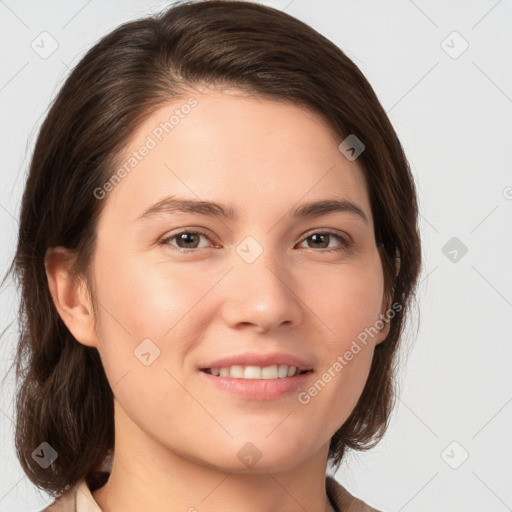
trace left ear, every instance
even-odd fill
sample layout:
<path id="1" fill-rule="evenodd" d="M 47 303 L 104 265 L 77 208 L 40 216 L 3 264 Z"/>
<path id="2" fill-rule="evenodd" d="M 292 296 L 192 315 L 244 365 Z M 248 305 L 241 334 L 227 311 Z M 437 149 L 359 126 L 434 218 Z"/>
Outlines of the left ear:
<path id="1" fill-rule="evenodd" d="M 375 345 L 382 343 L 386 339 L 390 332 L 391 318 L 390 310 L 392 306 L 392 301 L 393 297 L 389 295 L 384 290 L 381 306 L 381 317 L 378 322 L 379 326 L 383 323 L 384 324 L 375 337 Z M 397 277 L 400 269 L 401 263 L 399 252 L 397 247 L 394 265 L 395 269 L 394 279 Z M 381 262 L 386 255 L 384 253 L 385 249 L 383 243 L 379 244 L 379 249 L 381 260 Z M 394 310 L 393 313 L 397 313 Z"/>
<path id="2" fill-rule="evenodd" d="M 384 292 L 381 308 L 381 315 L 377 321 L 378 326 L 382 326 L 378 334 L 374 337 L 375 345 L 382 343 L 386 339 L 389 334 L 390 328 L 390 316 L 389 318 L 390 301 Z"/>

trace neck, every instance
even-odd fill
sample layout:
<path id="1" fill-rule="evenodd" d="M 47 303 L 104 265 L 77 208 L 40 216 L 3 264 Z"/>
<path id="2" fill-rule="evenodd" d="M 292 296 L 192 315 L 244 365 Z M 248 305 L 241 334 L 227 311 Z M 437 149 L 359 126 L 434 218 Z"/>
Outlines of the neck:
<path id="1" fill-rule="evenodd" d="M 125 414 L 116 409 L 116 444 L 111 474 L 106 484 L 93 492 L 93 497 L 103 512 L 133 512 L 143 510 L 155 512 L 201 512 L 205 510 L 212 512 L 224 512 L 227 508 L 244 512 L 273 512 L 277 510 L 284 512 L 333 512 L 326 494 L 325 479 L 328 450 L 328 444 L 312 457 L 289 470 L 274 473 L 267 471 L 241 473 L 224 471 L 198 460 L 192 460 L 169 449 L 154 441 L 126 418 L 119 418 Z"/>

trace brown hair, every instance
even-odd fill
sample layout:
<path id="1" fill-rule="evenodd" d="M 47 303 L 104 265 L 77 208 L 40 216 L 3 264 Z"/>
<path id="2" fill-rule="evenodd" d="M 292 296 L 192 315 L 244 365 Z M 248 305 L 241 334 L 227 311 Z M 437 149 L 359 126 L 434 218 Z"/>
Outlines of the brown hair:
<path id="1" fill-rule="evenodd" d="M 319 114 L 342 139 L 353 133 L 366 145 L 358 160 L 364 169 L 384 273 L 386 298 L 402 306 L 391 319 L 389 336 L 376 347 L 367 383 L 353 412 L 330 441 L 329 460 L 338 466 L 347 448 L 363 450 L 372 446 L 384 435 L 393 405 L 396 354 L 420 269 L 420 242 L 417 227 L 417 203 L 413 179 L 400 142 L 371 86 L 353 62 L 334 44 L 301 21 L 281 11 L 255 3 L 215 0 L 177 3 L 165 12 L 121 25 L 94 45 L 72 71 L 49 109 L 37 139 L 22 200 L 17 250 L 8 273 L 14 273 L 22 292 L 19 313 L 20 337 L 16 356 L 17 398 L 16 451 L 22 466 L 31 481 L 54 496 L 62 493 L 67 487 L 86 477 L 114 445 L 113 396 L 96 349 L 77 343 L 61 319 L 50 294 L 43 261 L 48 247 L 62 246 L 71 250 L 73 271 L 89 284 L 88 264 L 95 248 L 95 228 L 105 202 L 98 200 L 93 192 L 111 177 L 122 153 L 139 124 L 165 103 L 182 97 L 195 86 L 237 87 L 253 95 L 300 105 Z M 59 453 L 50 468 L 43 470 L 30 454 L 45 440 Z M 396 257 L 401 260 L 397 276 L 395 270 Z"/>

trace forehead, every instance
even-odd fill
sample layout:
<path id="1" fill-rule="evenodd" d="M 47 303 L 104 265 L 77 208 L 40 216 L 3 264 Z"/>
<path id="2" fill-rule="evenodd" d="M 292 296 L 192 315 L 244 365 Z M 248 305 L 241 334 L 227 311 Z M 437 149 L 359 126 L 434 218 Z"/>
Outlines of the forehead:
<path id="1" fill-rule="evenodd" d="M 341 139 L 319 115 L 291 103 L 251 97 L 236 89 L 221 91 L 195 91 L 164 105 L 139 126 L 119 160 L 116 170 L 123 168 L 122 177 L 107 195 L 108 203 L 105 210 L 121 207 L 132 221 L 150 205 L 170 194 L 231 204 L 236 209 L 263 211 L 276 214 L 301 202 L 308 202 L 321 197 L 346 198 L 358 203 L 371 216 L 363 170 L 357 161 L 349 161 L 338 149 Z"/>

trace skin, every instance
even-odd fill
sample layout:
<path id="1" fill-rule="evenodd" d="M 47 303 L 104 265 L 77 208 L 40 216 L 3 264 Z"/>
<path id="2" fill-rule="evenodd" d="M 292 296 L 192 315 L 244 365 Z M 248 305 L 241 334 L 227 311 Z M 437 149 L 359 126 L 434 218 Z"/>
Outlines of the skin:
<path id="1" fill-rule="evenodd" d="M 349 348 L 355 337 L 385 314 L 383 270 L 375 239 L 370 204 L 362 168 L 357 160 L 351 162 L 337 149 L 341 140 L 318 115 L 291 104 L 248 97 L 236 89 L 220 91 L 202 89 L 190 93 L 199 103 L 102 201 L 107 201 L 98 225 L 96 250 L 90 267 L 98 306 L 95 330 L 93 308 L 82 282 L 71 277 L 59 247 L 47 252 L 46 266 L 50 289 L 60 315 L 78 342 L 98 349 L 115 397 L 116 450 L 111 477 L 93 496 L 104 512 L 150 510 L 157 512 L 241 510 L 245 512 L 312 511 L 331 510 L 324 488 L 329 440 L 352 412 L 366 382 L 375 345 L 386 339 L 388 324 L 306 405 L 299 403 L 296 391 L 274 400 L 248 400 L 203 384 L 198 364 L 242 351 L 285 352 L 307 359 L 314 370 L 306 387 L 310 386 Z M 142 212 L 169 194 L 230 205 L 240 217 L 235 221 L 186 213 L 164 214 L 140 221 L 135 220 Z M 368 217 L 368 224 L 352 213 L 336 212 L 314 218 L 292 219 L 290 211 L 305 202 L 342 197 L 358 205 Z M 186 102 L 186 98 L 166 105 L 141 124 L 126 151 L 127 156 L 142 145 L 154 128 Z M 194 239 L 189 253 L 178 252 L 179 239 L 157 244 L 170 235 L 201 228 L 211 234 Z M 136 347 L 147 337 L 160 349 L 160 356 L 147 367 L 133 354 Z M 264 251 L 251 265 L 237 254 L 236 247 L 251 235 Z M 262 453 L 258 462 L 250 468 L 236 454 L 249 441 Z M 347 250 L 333 235 L 322 245 L 309 237 L 332 228 L 354 242 Z"/>

